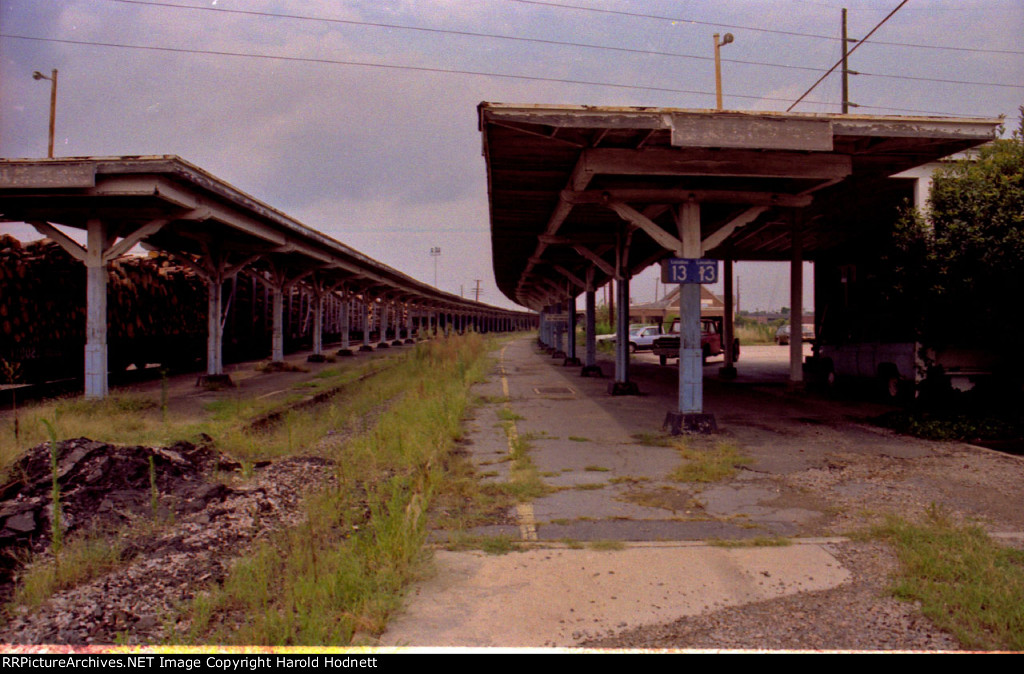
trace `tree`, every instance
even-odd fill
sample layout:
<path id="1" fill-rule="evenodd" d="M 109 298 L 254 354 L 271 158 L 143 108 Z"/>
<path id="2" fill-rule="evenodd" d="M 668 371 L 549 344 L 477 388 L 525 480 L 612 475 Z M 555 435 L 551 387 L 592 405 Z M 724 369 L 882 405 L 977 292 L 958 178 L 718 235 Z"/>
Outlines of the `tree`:
<path id="1" fill-rule="evenodd" d="M 971 157 L 950 163 L 935 172 L 927 212 L 906 209 L 894 232 L 895 252 L 890 259 L 896 279 L 892 289 L 901 305 L 912 311 L 924 342 L 937 346 L 985 346 L 1002 355 L 1013 354 L 1018 372 L 1022 371 L 1020 350 L 1024 344 L 1024 313 L 1021 301 L 1024 296 L 1024 106 L 1019 127 L 1009 138 L 996 140 L 978 149 Z"/>

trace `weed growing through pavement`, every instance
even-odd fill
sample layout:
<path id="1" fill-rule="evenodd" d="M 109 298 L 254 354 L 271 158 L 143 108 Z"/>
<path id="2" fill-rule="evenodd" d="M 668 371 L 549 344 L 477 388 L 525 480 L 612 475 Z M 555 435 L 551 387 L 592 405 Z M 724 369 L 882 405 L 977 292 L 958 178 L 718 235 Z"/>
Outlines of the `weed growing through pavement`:
<path id="1" fill-rule="evenodd" d="M 643 432 L 632 435 L 638 444 L 647 446 L 664 447 L 672 447 L 676 445 L 677 439 L 673 436 L 663 433 Z"/>
<path id="2" fill-rule="evenodd" d="M 595 540 L 597 541 L 592 541 L 587 545 L 590 549 L 598 551 L 616 551 L 625 549 L 626 545 L 622 541 L 616 540 Z"/>
<path id="3" fill-rule="evenodd" d="M 502 408 L 497 411 L 497 415 L 499 419 L 506 422 L 522 420 L 526 418 L 506 408 Z"/>
<path id="4" fill-rule="evenodd" d="M 920 602 L 922 612 L 939 627 L 953 633 L 966 648 L 1024 651 L 1024 551 L 1001 546 L 988 537 L 980 527 L 957 525 L 943 509 L 932 505 L 921 522 L 910 522 L 894 515 L 872 530 L 873 535 L 894 545 L 901 569 L 891 591 L 895 596 L 904 600 Z"/>
<path id="5" fill-rule="evenodd" d="M 742 455 L 737 447 L 730 443 L 720 442 L 708 449 L 697 449 L 686 446 L 685 441 L 678 441 L 677 446 L 684 462 L 669 474 L 668 479 L 679 482 L 691 482 L 706 483 L 722 481 L 735 475 L 737 468 L 753 462 L 750 458 Z"/>
<path id="6" fill-rule="evenodd" d="M 792 541 L 786 538 L 777 537 L 756 536 L 758 537 L 739 539 L 708 539 L 707 544 L 713 546 L 727 548 L 773 547 L 784 547 L 792 545 Z"/>
<path id="7" fill-rule="evenodd" d="M 483 379 L 487 362 L 484 340 L 476 334 L 430 341 L 411 350 L 399 366 L 369 381 L 341 405 L 343 417 L 361 410 L 374 420 L 344 444 L 327 450 L 336 465 L 336 485 L 307 498 L 305 525 L 277 534 L 237 564 L 221 588 L 197 598 L 190 609 L 191 641 L 252 644 L 349 644 L 356 634 L 379 634 L 398 605 L 403 588 L 424 571 L 427 512 L 432 501 L 452 484 L 448 477 L 469 399 L 469 386 Z M 293 430 L 307 424 L 305 414 Z M 308 447 L 292 437 L 296 448 Z"/>

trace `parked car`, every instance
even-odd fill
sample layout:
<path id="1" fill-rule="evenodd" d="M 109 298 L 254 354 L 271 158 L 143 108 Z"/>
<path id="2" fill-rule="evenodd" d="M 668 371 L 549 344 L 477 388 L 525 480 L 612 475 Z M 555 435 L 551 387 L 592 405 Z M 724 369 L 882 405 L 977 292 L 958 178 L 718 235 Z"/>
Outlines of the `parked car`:
<path id="1" fill-rule="evenodd" d="M 614 332 L 612 333 L 597 335 L 595 339 L 596 342 L 615 342 L 617 336 Z M 629 324 L 628 331 L 632 332 L 641 328 L 652 327 L 652 326 L 645 324 Z"/>
<path id="2" fill-rule="evenodd" d="M 723 350 L 722 343 L 722 317 L 707 317 L 701 319 L 701 340 L 702 360 L 706 361 L 709 357 L 721 354 Z M 680 346 L 679 323 L 678 319 L 673 322 L 669 333 L 656 339 L 652 348 L 654 353 L 659 356 L 660 365 L 666 365 L 669 358 L 678 358 Z M 733 339 L 733 360 L 738 361 L 740 352 L 740 343 L 738 339 Z"/>
<path id="3" fill-rule="evenodd" d="M 775 340 L 778 345 L 788 345 L 790 342 L 790 324 L 786 324 L 779 327 L 776 333 Z M 815 335 L 813 326 L 806 324 L 802 324 L 802 341 L 810 343 L 815 341 Z"/>
<path id="4" fill-rule="evenodd" d="M 663 334 L 662 330 L 660 325 L 631 325 L 628 334 L 629 353 L 634 353 L 638 351 L 649 350 L 653 347 L 654 340 Z M 613 335 L 612 342 L 617 339 Z"/>

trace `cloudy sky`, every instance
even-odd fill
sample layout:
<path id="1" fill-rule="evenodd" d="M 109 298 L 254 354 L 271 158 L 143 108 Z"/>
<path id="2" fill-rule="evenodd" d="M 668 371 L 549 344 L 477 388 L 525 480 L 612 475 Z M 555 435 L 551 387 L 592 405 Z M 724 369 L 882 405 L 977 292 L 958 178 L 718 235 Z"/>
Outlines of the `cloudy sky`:
<path id="1" fill-rule="evenodd" d="M 33 80 L 32 72 L 59 70 L 56 156 L 176 154 L 300 221 L 420 280 L 437 283 L 443 290 L 469 295 L 480 278 L 483 302 L 512 306 L 493 285 L 485 172 L 475 114 L 477 103 L 633 105 L 709 108 L 714 106 L 712 33 L 733 33 L 736 41 L 722 49 L 726 109 L 785 110 L 839 59 L 841 7 L 849 7 L 849 36 L 862 38 L 901 3 L 897 0 L 207 0 L 0 0 L 0 157 L 38 157 L 46 154 L 50 82 Z M 1019 0 L 910 0 L 850 57 L 852 100 L 863 114 L 1000 116 L 1015 126 L 1024 91 L 1024 3 Z M 776 308 L 789 302 L 785 267 L 739 266 L 744 309 Z M 794 109 L 798 112 L 839 112 L 840 82 L 833 74 Z M 656 276 L 648 272 L 631 287 L 636 301 L 653 300 Z"/>

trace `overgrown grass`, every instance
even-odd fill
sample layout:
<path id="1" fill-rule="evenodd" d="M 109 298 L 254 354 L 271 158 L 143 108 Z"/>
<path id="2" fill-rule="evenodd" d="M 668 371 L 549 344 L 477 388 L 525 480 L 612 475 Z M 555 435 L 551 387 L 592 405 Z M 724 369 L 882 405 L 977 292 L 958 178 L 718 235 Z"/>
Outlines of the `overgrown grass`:
<path id="1" fill-rule="evenodd" d="M 775 324 L 762 324 L 750 322 L 752 323 L 737 323 L 734 328 L 736 338 L 740 340 L 741 345 L 766 345 L 775 343 L 775 335 L 779 326 Z"/>
<path id="2" fill-rule="evenodd" d="M 721 481 L 732 477 L 740 466 L 746 465 L 752 462 L 751 458 L 741 455 L 737 446 L 724 442 L 717 443 L 714 447 L 707 449 L 697 449 L 691 448 L 680 442 L 678 446 L 680 454 L 684 462 L 669 474 L 668 479 L 679 482 L 692 482 L 705 483 Z"/>
<path id="3" fill-rule="evenodd" d="M 119 538 L 95 534 L 69 539 L 56 556 L 28 565 L 21 576 L 13 598 L 13 604 L 34 608 L 58 591 L 75 586 L 83 582 L 100 576 L 116 567 L 121 561 L 122 548 Z"/>
<path id="4" fill-rule="evenodd" d="M 19 431 L 16 437 L 12 423 L 0 425 L 0 476 L 29 448 L 50 439 L 43 421 L 50 422 L 59 438 L 82 437 L 115 444 L 165 446 L 182 439 L 196 439 L 201 433 L 214 438 L 217 448 L 242 461 L 270 459 L 294 453 L 299 447 L 311 447 L 328 432 L 348 429 L 352 420 L 402 393 L 400 383 L 382 384 L 373 375 L 389 368 L 392 359 L 375 358 L 350 362 L 324 370 L 292 391 L 269 398 L 256 398 L 237 389 L 223 391 L 218 399 L 207 403 L 201 413 L 175 413 L 167 407 L 165 386 L 151 394 L 119 393 L 100 400 L 89 400 L 79 397 L 46 401 L 19 408 Z M 254 420 L 315 394 L 337 389 L 341 392 L 311 415 L 285 414 L 281 422 L 257 430 L 250 426 Z M 371 390 L 373 395 L 353 397 L 346 389 L 359 380 L 358 388 Z"/>
<path id="5" fill-rule="evenodd" d="M 467 534 L 463 532 L 454 532 L 445 548 L 451 551 L 480 550 L 488 554 L 501 555 L 520 550 L 516 545 L 517 539 L 506 535 L 500 535 L 488 536 Z"/>
<path id="6" fill-rule="evenodd" d="M 370 409 L 382 393 L 400 391 L 407 393 L 378 414 L 375 423 L 332 454 L 337 464 L 337 486 L 308 499 L 306 524 L 282 533 L 243 559 L 232 571 L 222 586 L 196 599 L 190 608 L 190 640 L 234 644 L 349 644 L 360 634 L 378 634 L 399 602 L 402 589 L 423 570 L 426 508 L 445 481 L 445 461 L 461 431 L 461 424 L 469 399 L 469 385 L 482 379 L 486 362 L 484 340 L 475 334 L 420 344 L 403 365 L 379 376 L 376 392 L 361 392 L 359 401 L 351 401 L 350 409 Z"/>
<path id="7" fill-rule="evenodd" d="M 792 545 L 792 541 L 786 538 L 777 537 L 757 536 L 758 537 L 739 539 L 710 539 L 706 542 L 713 547 L 734 548 L 765 547 L 784 547 Z"/>
<path id="8" fill-rule="evenodd" d="M 895 547 L 901 568 L 892 591 L 899 598 L 920 602 L 923 613 L 940 627 L 954 634 L 965 647 L 989 650 L 1024 650 L 1024 551 L 1002 547 L 991 540 L 978 526 L 957 526 L 940 509 L 932 508 L 924 522 L 912 523 L 894 516 L 873 530 L 873 534 L 888 541 Z"/>
<path id="9" fill-rule="evenodd" d="M 659 447 L 671 447 L 677 445 L 677 438 L 666 433 L 646 432 L 639 433 L 631 435 L 640 445 Z"/>

